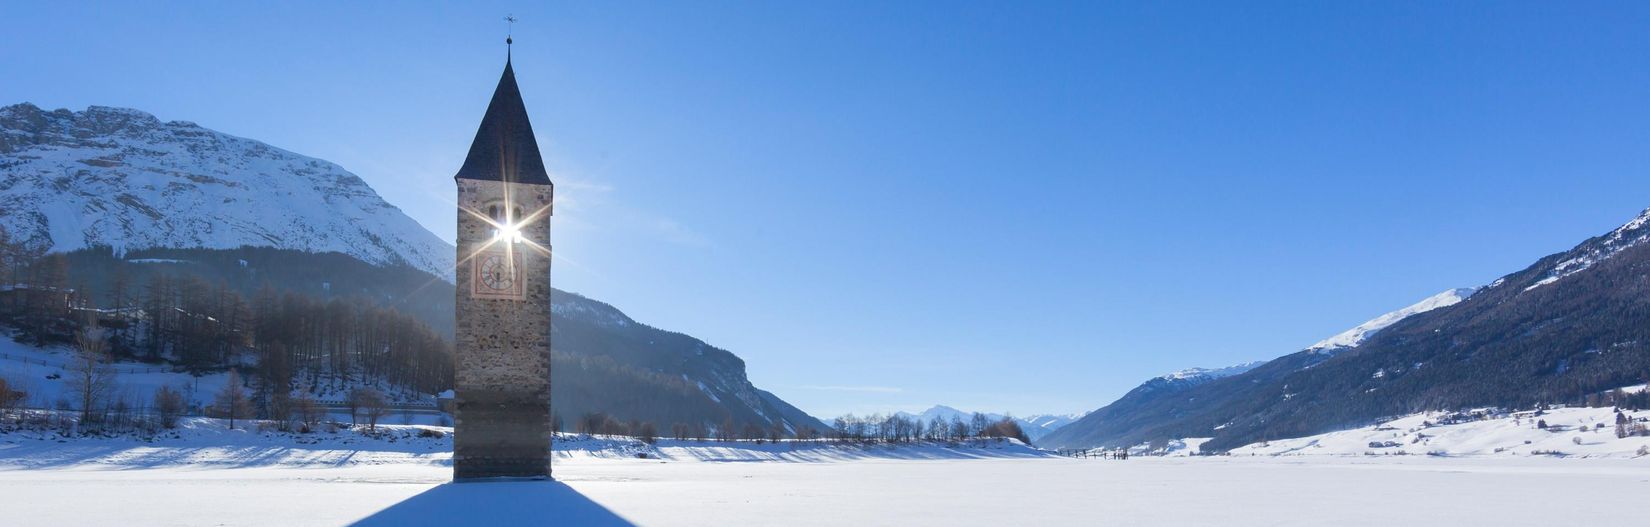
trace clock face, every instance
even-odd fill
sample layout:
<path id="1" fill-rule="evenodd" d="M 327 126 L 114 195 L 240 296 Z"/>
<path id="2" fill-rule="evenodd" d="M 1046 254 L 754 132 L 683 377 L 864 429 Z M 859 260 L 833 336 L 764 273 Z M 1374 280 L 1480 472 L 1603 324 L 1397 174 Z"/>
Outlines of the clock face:
<path id="1" fill-rule="evenodd" d="M 523 290 L 520 254 L 512 254 L 505 251 L 490 251 L 477 256 L 472 279 L 472 294 L 477 297 L 521 299 Z"/>
<path id="2" fill-rule="evenodd" d="M 501 255 L 488 255 L 482 263 L 481 276 L 482 284 L 489 289 L 502 291 L 511 289 L 515 280 L 513 266 Z"/>

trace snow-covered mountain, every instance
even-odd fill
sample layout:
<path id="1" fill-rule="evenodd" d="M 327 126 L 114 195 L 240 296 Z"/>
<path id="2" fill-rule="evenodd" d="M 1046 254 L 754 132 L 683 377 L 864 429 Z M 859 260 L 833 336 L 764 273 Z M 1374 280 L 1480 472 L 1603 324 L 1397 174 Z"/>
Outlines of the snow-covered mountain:
<path id="1" fill-rule="evenodd" d="M 1444 291 L 1401 309 L 1384 314 L 1345 331 L 1309 346 L 1307 350 L 1318 350 L 1331 352 L 1342 349 L 1356 347 L 1377 332 L 1413 315 L 1456 304 L 1476 293 L 1477 288 L 1457 288 Z"/>
<path id="2" fill-rule="evenodd" d="M 1083 414 L 1037 414 L 1024 417 L 1014 417 L 1016 422 L 1034 443 L 1048 434 L 1082 417 Z M 896 411 L 896 415 L 921 420 L 925 425 L 937 417 L 944 421 L 950 421 L 954 418 L 968 423 L 974 412 L 967 412 L 943 405 L 936 405 L 917 414 Z M 989 420 L 996 421 L 1004 418 L 1004 414 L 982 412 Z"/>
<path id="3" fill-rule="evenodd" d="M 1642 244 L 1650 237 L 1650 209 L 1646 209 L 1638 216 L 1604 236 L 1595 238 L 1565 254 L 1565 258 L 1544 271 L 1542 278 L 1522 289 L 1529 291 L 1590 268 L 1600 262 L 1616 255 L 1627 249 Z M 1490 287 L 1496 287 L 1505 282 L 1497 279 Z"/>
<path id="4" fill-rule="evenodd" d="M 1107 436 L 1114 422 L 1139 417 L 1148 408 L 1155 408 L 1176 400 L 1184 393 L 1212 381 L 1245 374 L 1267 364 L 1266 359 L 1217 368 L 1187 368 L 1149 379 L 1114 402 L 1074 420 L 1075 426 L 1065 427 L 1063 432 L 1052 434 L 1047 442 L 1050 447 L 1092 446 L 1113 439 Z M 1308 347 L 1305 352 L 1327 357 L 1357 346 L 1379 331 L 1408 317 L 1457 303 L 1472 295 L 1477 289 L 1460 288 L 1444 291 L 1402 309 L 1387 313 Z"/>
<path id="5" fill-rule="evenodd" d="M 269 246 L 313 252 L 339 252 L 379 265 L 402 263 L 451 280 L 455 249 L 382 199 L 361 179 L 333 163 L 292 153 L 255 140 L 224 134 L 184 121 L 165 122 L 138 110 L 92 106 L 83 111 L 45 111 L 27 102 L 0 109 L 0 212 L 0 228 L 38 250 L 67 251 L 103 244 L 120 251 L 153 247 L 230 249 L 242 246 Z"/>
<path id="6" fill-rule="evenodd" d="M 1070 414 L 1038 414 L 1016 419 L 1029 438 L 1035 441 L 1081 418 L 1086 413 L 1072 413 Z"/>
<path id="7" fill-rule="evenodd" d="M 1240 374 L 1266 363 L 1263 361 L 1252 361 L 1221 368 L 1202 368 L 1196 367 L 1181 370 L 1159 377 L 1166 380 L 1212 380 Z"/>
<path id="8" fill-rule="evenodd" d="M 1650 279 L 1650 213 L 1649 209 L 1611 231 L 1541 259 L 1480 289 L 1452 289 L 1240 374 L 1187 386 L 1177 386 L 1167 378 L 1155 378 L 1121 398 L 1047 437 L 1041 447 L 1119 446 L 1181 438 L 1209 438 L 1204 451 L 1221 451 L 1256 442 L 1313 435 L 1422 411 L 1479 407 L 1528 408 L 1546 404 L 1579 404 L 1591 393 L 1641 381 L 1650 364 L 1650 343 L 1643 328 L 1650 327 Z"/>

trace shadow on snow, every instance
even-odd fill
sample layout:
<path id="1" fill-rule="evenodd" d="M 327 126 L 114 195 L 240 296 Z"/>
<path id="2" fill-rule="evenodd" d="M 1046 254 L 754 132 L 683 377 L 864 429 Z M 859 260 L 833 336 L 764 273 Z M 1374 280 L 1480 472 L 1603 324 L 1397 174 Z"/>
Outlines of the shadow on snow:
<path id="1" fill-rule="evenodd" d="M 560 482 L 554 481 L 504 481 L 488 482 L 447 483 L 439 485 L 351 524 L 356 527 L 436 525 L 568 525 L 591 526 L 629 526 L 633 524 Z"/>

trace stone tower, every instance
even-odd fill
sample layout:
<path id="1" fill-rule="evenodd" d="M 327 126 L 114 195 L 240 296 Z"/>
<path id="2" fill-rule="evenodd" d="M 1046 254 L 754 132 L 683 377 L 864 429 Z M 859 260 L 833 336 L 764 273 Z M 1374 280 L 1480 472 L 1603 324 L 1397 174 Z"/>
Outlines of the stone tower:
<path id="1" fill-rule="evenodd" d="M 550 220 L 553 188 L 543 164 L 509 60 L 506 65 L 462 168 L 456 173 L 458 217 L 457 248 L 455 423 L 453 468 L 455 480 L 486 478 L 549 478 L 552 431 L 550 401 L 551 295 Z"/>

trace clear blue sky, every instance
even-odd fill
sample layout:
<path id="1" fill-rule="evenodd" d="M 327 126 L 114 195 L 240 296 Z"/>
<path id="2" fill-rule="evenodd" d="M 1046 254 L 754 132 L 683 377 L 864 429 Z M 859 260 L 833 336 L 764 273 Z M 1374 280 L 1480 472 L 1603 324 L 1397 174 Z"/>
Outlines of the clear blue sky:
<path id="1" fill-rule="evenodd" d="M 790 2 L 402 4 L 317 3 L 262 7 L 235 3 L 82 5 L 0 2 L 0 105 L 29 100 L 46 108 L 127 105 L 343 164 L 437 234 L 453 237 L 452 180 L 503 64 L 504 13 L 517 14 L 516 70 L 562 201 L 556 217 L 557 286 L 613 303 L 640 321 L 697 336 L 746 358 L 752 380 L 817 415 L 948 405 L 1021 414 L 1088 410 L 1103 405 L 1146 378 L 1176 369 L 1275 357 L 1446 288 L 1479 285 L 1625 222 L 1650 204 L 1650 13 L 1644 4 L 1456 2 L 1118 3 Z"/>

